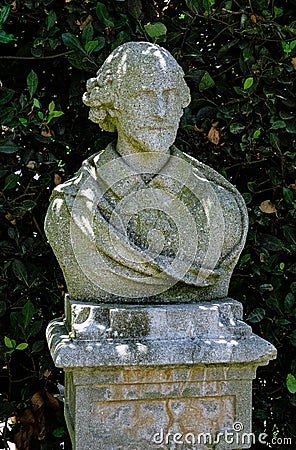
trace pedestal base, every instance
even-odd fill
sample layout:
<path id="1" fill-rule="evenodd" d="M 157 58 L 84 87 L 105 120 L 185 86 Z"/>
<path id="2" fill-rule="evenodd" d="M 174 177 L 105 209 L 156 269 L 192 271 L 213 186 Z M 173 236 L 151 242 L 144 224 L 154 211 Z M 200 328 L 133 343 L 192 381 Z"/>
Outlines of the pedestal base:
<path id="1" fill-rule="evenodd" d="M 224 299 L 217 302 L 167 306 L 118 306 L 85 304 L 66 299 L 66 319 L 51 322 L 48 327 L 47 338 L 55 364 L 65 369 L 65 414 L 74 450 L 140 450 L 159 449 L 202 450 L 210 448 L 221 449 L 237 449 L 248 448 L 255 442 L 251 431 L 251 406 L 252 383 L 258 366 L 266 364 L 277 355 L 272 345 L 252 333 L 251 328 L 241 321 L 242 305 L 232 299 Z"/>

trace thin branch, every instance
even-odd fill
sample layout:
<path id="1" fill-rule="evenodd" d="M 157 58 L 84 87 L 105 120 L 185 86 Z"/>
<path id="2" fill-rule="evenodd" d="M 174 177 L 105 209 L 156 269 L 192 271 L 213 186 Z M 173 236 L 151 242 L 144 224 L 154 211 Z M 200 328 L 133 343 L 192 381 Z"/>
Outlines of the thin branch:
<path id="1" fill-rule="evenodd" d="M 180 47 L 180 51 L 182 52 L 183 47 L 185 43 L 186 38 L 189 32 L 190 30 L 191 32 L 191 28 L 194 23 L 196 19 L 197 15 L 193 17 L 189 26 L 187 27 L 186 27 Z"/>
<path id="2" fill-rule="evenodd" d="M 19 56 L 0 56 L 0 59 L 4 59 L 21 60 L 36 60 L 36 61 L 40 60 L 53 59 L 68 55 L 74 52 L 73 51 L 73 50 L 65 52 L 59 54 L 44 56 L 37 57 L 31 56 L 33 57 Z"/>
<path id="3" fill-rule="evenodd" d="M 18 383 L 26 381 L 30 379 L 36 379 L 36 375 L 29 375 L 31 376 L 27 376 L 23 378 L 11 380 L 13 381 L 10 382 L 14 383 Z"/>
<path id="4" fill-rule="evenodd" d="M 226 69 L 221 72 L 219 72 L 219 77 L 233 68 L 238 64 L 238 61 L 236 62 L 230 66 L 226 68 Z"/>
<path id="5" fill-rule="evenodd" d="M 41 237 L 45 236 L 44 235 L 44 234 L 41 229 L 37 221 L 37 220 L 33 214 L 32 217 L 32 218 L 35 226 Z"/>
<path id="6" fill-rule="evenodd" d="M 263 158 L 263 159 L 252 161 L 246 162 L 242 162 L 236 163 L 232 165 L 225 168 L 225 170 L 231 169 L 235 167 L 241 166 L 242 167 L 248 167 L 249 165 L 256 164 L 263 162 L 267 160 L 267 158 Z"/>
<path id="7" fill-rule="evenodd" d="M 12 200 L 13 204 L 14 203 L 24 197 L 33 196 L 37 195 L 34 193 L 23 193 L 23 194 L 19 196 Z"/>
<path id="8" fill-rule="evenodd" d="M 216 41 L 217 38 L 227 29 L 231 27 L 231 24 L 228 25 L 223 28 L 209 41 L 208 42 L 209 44 Z"/>
<path id="9" fill-rule="evenodd" d="M 279 188 L 281 186 L 275 186 L 273 187 L 264 189 L 257 191 L 251 192 L 255 195 L 270 191 L 273 191 Z"/>

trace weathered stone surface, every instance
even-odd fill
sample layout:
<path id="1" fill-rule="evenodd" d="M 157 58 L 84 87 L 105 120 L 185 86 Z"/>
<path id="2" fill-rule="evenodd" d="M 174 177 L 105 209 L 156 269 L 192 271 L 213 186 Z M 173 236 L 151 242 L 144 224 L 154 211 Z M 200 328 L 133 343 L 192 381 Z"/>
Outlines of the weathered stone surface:
<path id="1" fill-rule="evenodd" d="M 242 308 L 239 302 L 229 299 L 227 300 L 201 304 L 134 307 L 136 306 L 119 306 L 112 308 L 107 305 L 87 305 L 73 302 L 67 305 L 67 314 L 78 308 L 82 308 L 80 316 L 75 313 L 67 317 L 65 322 L 61 319 L 53 320 L 48 328 L 47 339 L 55 364 L 61 367 L 88 367 L 134 365 L 139 366 L 173 364 L 212 364 L 245 363 L 260 365 L 275 357 L 275 350 L 272 345 L 252 333 L 251 328 L 242 321 Z M 86 314 L 82 309 L 89 309 Z M 81 316 L 83 321 L 79 323 Z"/>
<path id="2" fill-rule="evenodd" d="M 180 66 L 166 50 L 154 44 L 142 42 L 131 42 L 117 48 L 106 61 L 93 79 L 89 80 L 84 100 L 90 107 L 90 118 L 105 129 L 118 131 L 117 141 L 85 161 L 75 177 L 54 190 L 45 223 L 46 233 L 65 275 L 68 291 L 73 300 L 107 303 L 182 303 L 206 301 L 227 296 L 230 277 L 244 244 L 247 231 L 247 216 L 245 204 L 240 194 L 227 180 L 212 169 L 180 151 L 173 146 L 183 109 L 191 99 Z"/>
<path id="3" fill-rule="evenodd" d="M 243 437 L 243 433 L 248 435 L 251 431 L 251 388 L 252 380 L 255 376 L 255 365 L 249 364 L 243 366 L 233 363 L 227 367 L 223 365 L 165 366 L 156 366 L 136 367 L 130 366 L 94 369 L 87 368 L 79 370 L 71 368 L 66 368 L 66 395 L 65 406 L 66 418 L 72 439 L 74 449 L 85 450 L 89 449 L 120 450 L 132 449 L 136 450 L 165 449 L 201 450 L 206 448 L 225 449 L 249 448 L 252 442 Z M 222 438 L 227 430 L 233 443 Z M 176 436 L 180 443 L 173 442 Z M 206 447 L 204 439 L 209 439 Z M 215 444 L 215 439 L 220 441 Z"/>
<path id="4" fill-rule="evenodd" d="M 267 364 L 277 353 L 273 346 L 252 333 L 251 328 L 242 321 L 242 305 L 227 297 L 230 277 L 244 244 L 247 231 L 247 213 L 242 197 L 232 185 L 215 171 L 173 147 L 182 111 L 190 99 L 181 68 L 167 51 L 154 44 L 140 42 L 124 44 L 113 52 L 93 79 L 89 80 L 84 100 L 91 108 L 90 117 L 104 129 L 118 132 L 117 141 L 87 160 L 74 178 L 55 188 L 46 220 L 46 233 L 65 275 L 68 291 L 65 302 L 65 318 L 52 321 L 47 328 L 47 340 L 55 365 L 65 369 L 65 414 L 74 450 L 148 450 L 157 449 L 204 450 L 208 448 L 219 450 L 250 448 L 252 441 L 244 439 L 244 433 L 251 437 L 251 385 L 258 366 Z"/>
<path id="5" fill-rule="evenodd" d="M 242 322 L 242 304 L 231 299 L 185 305 L 101 305 L 71 301 L 68 296 L 66 300 L 66 318 L 53 321 L 48 327 L 47 338 L 55 364 L 65 369 L 65 414 L 74 449 L 115 450 L 183 449 L 189 450 L 249 448 L 252 443 L 251 426 L 251 401 L 252 381 L 255 377 L 257 365 L 264 365 L 277 354 L 272 345 L 252 333 L 251 328 Z M 240 429 L 235 431 L 236 423 Z M 205 439 L 209 440 L 205 446 Z"/>

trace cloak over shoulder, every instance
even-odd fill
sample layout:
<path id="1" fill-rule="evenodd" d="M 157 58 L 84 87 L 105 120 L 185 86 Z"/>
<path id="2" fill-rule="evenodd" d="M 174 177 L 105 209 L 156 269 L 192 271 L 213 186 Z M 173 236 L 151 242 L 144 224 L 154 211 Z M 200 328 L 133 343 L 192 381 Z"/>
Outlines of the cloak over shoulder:
<path id="1" fill-rule="evenodd" d="M 46 234 L 63 271 L 70 296 L 74 299 L 82 301 L 139 303 L 149 296 L 148 302 L 173 302 L 209 300 L 227 295 L 230 277 L 245 242 L 248 224 L 245 204 L 239 193 L 222 175 L 172 146 L 170 158 L 155 175 L 150 167 L 148 155 L 142 156 L 145 166 L 143 174 L 133 170 L 133 156 L 122 158 L 111 143 L 105 150 L 86 159 L 75 177 L 56 188 L 53 192 L 45 224 Z"/>

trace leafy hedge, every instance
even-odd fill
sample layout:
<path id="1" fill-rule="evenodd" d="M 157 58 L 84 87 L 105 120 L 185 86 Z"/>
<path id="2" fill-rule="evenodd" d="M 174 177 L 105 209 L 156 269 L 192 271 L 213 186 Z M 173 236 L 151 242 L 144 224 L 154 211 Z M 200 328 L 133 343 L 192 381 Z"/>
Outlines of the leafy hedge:
<path id="1" fill-rule="evenodd" d="M 128 40 L 150 40 L 168 48 L 184 69 L 193 98 L 183 117 L 177 146 L 215 168 L 235 184 L 245 198 L 249 210 L 250 226 L 247 245 L 232 279 L 231 296 L 243 302 L 247 320 L 257 333 L 273 343 L 278 349 L 278 360 L 259 370 L 254 387 L 254 431 L 265 431 L 272 438 L 292 437 L 296 443 L 296 302 L 295 162 L 296 120 L 296 1 L 240 0 L 217 1 L 211 0 L 162 1 L 142 0 L 111 1 L 79 0 L 0 0 L 0 74 L 0 118 L 2 129 L 0 140 L 0 238 L 1 260 L 0 291 L 0 417 L 5 420 L 12 415 L 19 419 L 11 438 L 5 427 L 2 436 L 4 449 L 8 438 L 14 440 L 19 450 L 71 448 L 64 423 L 58 387 L 62 389 L 62 373 L 53 367 L 44 338 L 45 327 L 53 317 L 62 315 L 65 286 L 62 275 L 44 235 L 43 223 L 51 190 L 63 180 L 71 177 L 86 157 L 104 147 L 114 137 L 103 132 L 87 119 L 88 111 L 81 101 L 87 79 L 94 74 L 112 49 Z M 258 442 L 253 448 L 263 448 Z"/>

